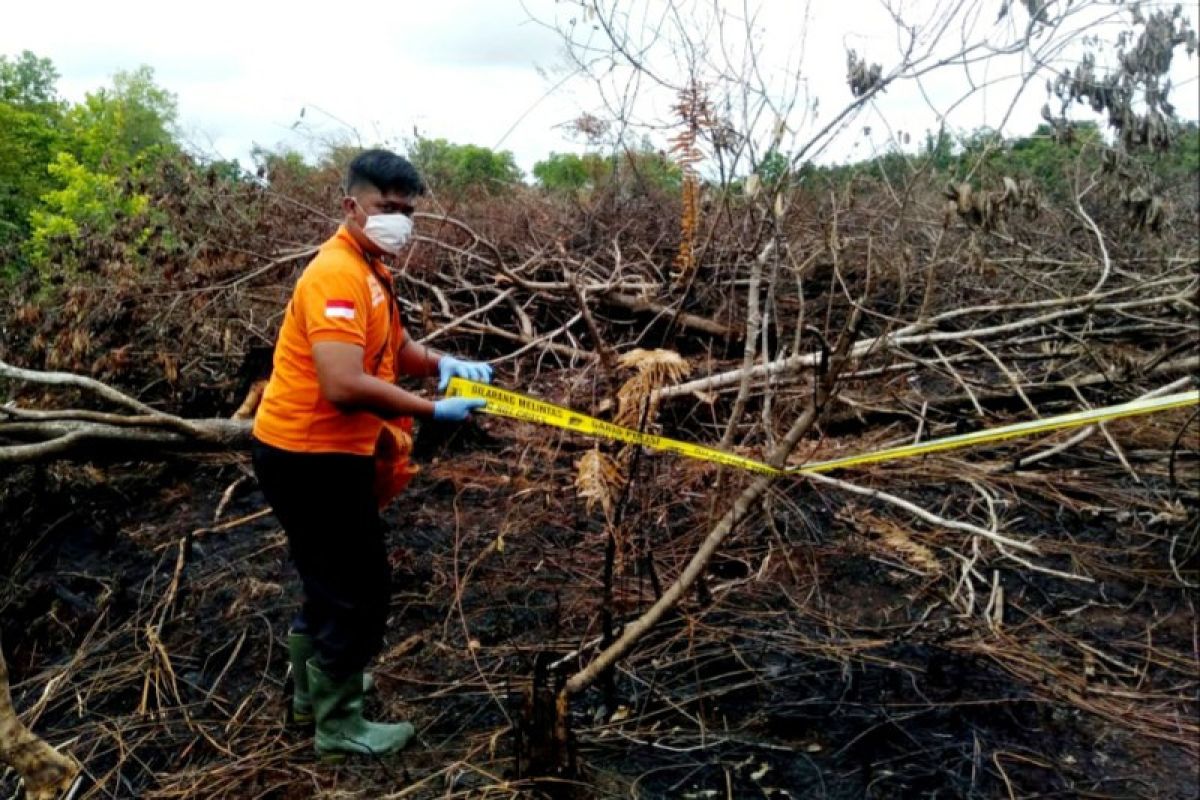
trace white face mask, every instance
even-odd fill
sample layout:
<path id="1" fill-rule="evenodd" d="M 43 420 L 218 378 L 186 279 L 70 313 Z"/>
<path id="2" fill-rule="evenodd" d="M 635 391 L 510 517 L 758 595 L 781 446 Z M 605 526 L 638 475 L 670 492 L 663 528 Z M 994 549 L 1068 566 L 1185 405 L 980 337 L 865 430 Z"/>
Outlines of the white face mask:
<path id="1" fill-rule="evenodd" d="M 366 237 L 384 252 L 393 255 L 398 254 L 408 242 L 412 235 L 413 223 L 410 217 L 402 213 L 367 215 L 367 221 L 363 226 L 363 231 Z M 356 199 L 355 204 L 362 210 Z"/>

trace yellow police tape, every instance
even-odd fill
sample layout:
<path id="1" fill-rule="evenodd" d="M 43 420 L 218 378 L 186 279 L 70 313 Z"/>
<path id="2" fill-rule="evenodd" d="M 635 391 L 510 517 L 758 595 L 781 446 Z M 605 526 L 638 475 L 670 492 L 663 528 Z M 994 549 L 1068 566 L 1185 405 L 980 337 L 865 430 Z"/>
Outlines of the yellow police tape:
<path id="1" fill-rule="evenodd" d="M 912 457 L 1092 424 L 1120 418 L 1153 413 L 1200 403 L 1200 389 L 988 429 L 783 469 L 778 469 L 763 462 L 703 446 L 638 431 L 611 423 L 519 393 L 454 377 L 450 382 L 446 396 L 486 399 L 485 413 L 561 428 L 589 436 L 610 439 L 769 475 L 783 475 L 824 472 L 855 466 Z"/>

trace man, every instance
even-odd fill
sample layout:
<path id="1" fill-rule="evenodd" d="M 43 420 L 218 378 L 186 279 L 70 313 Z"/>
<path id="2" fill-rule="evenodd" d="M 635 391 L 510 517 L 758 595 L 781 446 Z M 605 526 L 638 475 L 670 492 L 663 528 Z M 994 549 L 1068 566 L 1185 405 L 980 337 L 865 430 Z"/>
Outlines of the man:
<path id="1" fill-rule="evenodd" d="M 293 713 L 296 722 L 315 721 L 315 749 L 325 760 L 339 760 L 349 753 L 381 755 L 403 749 L 415 732 L 411 723 L 381 724 L 362 719 L 363 693 L 371 682 L 363 667 L 381 649 L 390 603 L 390 574 L 375 490 L 375 450 L 387 421 L 408 417 L 461 422 L 485 402 L 458 397 L 431 401 L 394 385 L 398 375 L 440 376 L 439 392 L 454 375 L 490 383 L 491 367 L 437 353 L 407 338 L 382 258 L 400 253 L 411 238 L 414 201 L 426 191 L 420 176 L 407 160 L 383 149 L 360 153 L 347 168 L 342 205 L 344 222 L 304 271 L 287 307 L 275 349 L 273 370 L 254 423 L 253 465 L 263 493 L 287 534 L 290 552 L 303 584 L 303 602 L 288 638 L 295 686 Z"/>

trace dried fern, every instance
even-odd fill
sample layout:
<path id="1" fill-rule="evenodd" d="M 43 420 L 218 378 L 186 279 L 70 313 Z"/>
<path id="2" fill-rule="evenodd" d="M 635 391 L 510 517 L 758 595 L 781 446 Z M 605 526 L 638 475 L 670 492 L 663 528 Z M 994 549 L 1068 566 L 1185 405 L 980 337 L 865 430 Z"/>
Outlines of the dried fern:
<path id="1" fill-rule="evenodd" d="M 682 195 L 680 247 L 675 259 L 675 276 L 677 283 L 683 283 L 690 277 L 695 267 L 695 242 L 699 212 L 700 178 L 695 166 L 704 158 L 698 147 L 698 138 L 702 129 L 716 127 L 703 84 L 693 83 L 681 92 L 675 110 L 684 128 L 681 132 L 672 139 L 671 152 L 681 167 L 682 177 L 681 187 Z"/>
<path id="2" fill-rule="evenodd" d="M 613 513 L 613 504 L 625 480 L 622 470 L 617 462 L 597 448 L 589 451 L 576 462 L 577 475 L 575 481 L 575 485 L 578 495 L 584 499 L 589 513 L 593 510 L 595 505 L 599 503 L 607 519 L 611 522 Z"/>
<path id="3" fill-rule="evenodd" d="M 676 352 L 662 349 L 648 350 L 637 348 L 622 355 L 618 360 L 620 367 L 636 370 L 636 374 L 625 382 L 617 392 L 618 409 L 613 421 L 617 424 L 632 427 L 639 425 L 643 408 L 657 389 L 686 377 L 690 371 L 690 365 Z M 647 414 L 648 419 L 653 418 L 658 404 L 652 403 Z"/>
<path id="4" fill-rule="evenodd" d="M 934 552 L 928 547 L 912 538 L 908 530 L 888 520 L 869 514 L 864 514 L 860 521 L 868 527 L 878 538 L 879 543 L 896 555 L 907 564 L 927 574 L 940 574 L 943 570 Z"/>

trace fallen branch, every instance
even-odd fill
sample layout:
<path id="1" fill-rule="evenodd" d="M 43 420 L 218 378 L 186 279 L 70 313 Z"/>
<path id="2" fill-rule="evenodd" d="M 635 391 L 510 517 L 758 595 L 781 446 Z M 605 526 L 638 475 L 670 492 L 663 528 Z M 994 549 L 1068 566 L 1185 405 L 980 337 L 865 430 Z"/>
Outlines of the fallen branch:
<path id="1" fill-rule="evenodd" d="M 991 338 L 1069 318 L 1101 311 L 1125 311 L 1167 304 L 1188 299 L 1186 293 L 1119 302 L 1081 305 L 985 327 L 951 331 L 929 331 L 938 324 L 972 311 L 978 313 L 1006 310 L 1005 306 L 990 306 L 956 310 L 933 318 L 929 322 L 911 324 L 888 334 L 859 341 L 851 348 L 850 357 L 857 358 L 896 347 Z M 782 375 L 819 365 L 822 357 L 821 352 L 809 352 L 744 369 L 738 369 L 663 388 L 656 393 L 656 398 L 669 398 L 692 393 L 701 393 L 736 384 L 747 374 L 754 380 Z M 1042 308 L 1059 302 L 1032 304 Z M 1088 298 L 1074 298 L 1071 302 L 1080 303 Z M 1012 309 L 1026 307 L 1030 304 L 1006 307 Z"/>
<path id="2" fill-rule="evenodd" d="M 0 360 L 0 378 L 4 378 L 35 383 L 84 389 L 112 402 L 143 414 L 154 416 L 165 416 L 155 409 L 101 382 L 88 377 L 66 372 L 48 372 L 26 369 L 13 366 Z"/>
<path id="3" fill-rule="evenodd" d="M 148 447 L 154 452 L 176 452 L 249 447 L 252 424 L 249 420 L 206 419 L 187 420 L 192 435 L 154 429 L 68 420 L 32 422 L 0 423 L 0 439 L 29 438 L 40 440 L 31 443 L 0 446 L 0 463 L 25 463 L 53 458 L 62 458 L 98 445 L 133 447 L 135 451 L 140 447 Z"/>
<path id="4" fill-rule="evenodd" d="M 29 800 L 54 800 L 70 790 L 81 770 L 79 763 L 69 755 L 64 755 L 37 736 L 25 726 L 17 715 L 12 702 L 6 661 L 0 648 L 0 760 L 12 766 L 24 781 L 25 795 Z"/>
<path id="5" fill-rule="evenodd" d="M 682 327 L 726 338 L 740 338 L 742 333 L 714 320 L 687 312 L 676 313 L 668 306 L 641 296 L 635 296 L 616 291 L 599 294 L 601 301 L 635 312 L 648 312 L 656 314 L 672 314 L 675 322 Z"/>
<path id="6" fill-rule="evenodd" d="M 158 411 L 106 384 L 88 377 L 62 372 L 47 372 L 18 368 L 0 361 L 0 377 L 47 385 L 79 388 L 137 412 L 134 416 L 78 409 L 46 410 L 22 408 L 10 403 L 0 407 L 0 461 L 0 463 L 25 463 L 68 457 L 85 451 L 92 452 L 98 447 L 148 449 L 154 452 L 241 448 L 249 447 L 252 422 L 247 419 L 185 419 Z"/>

